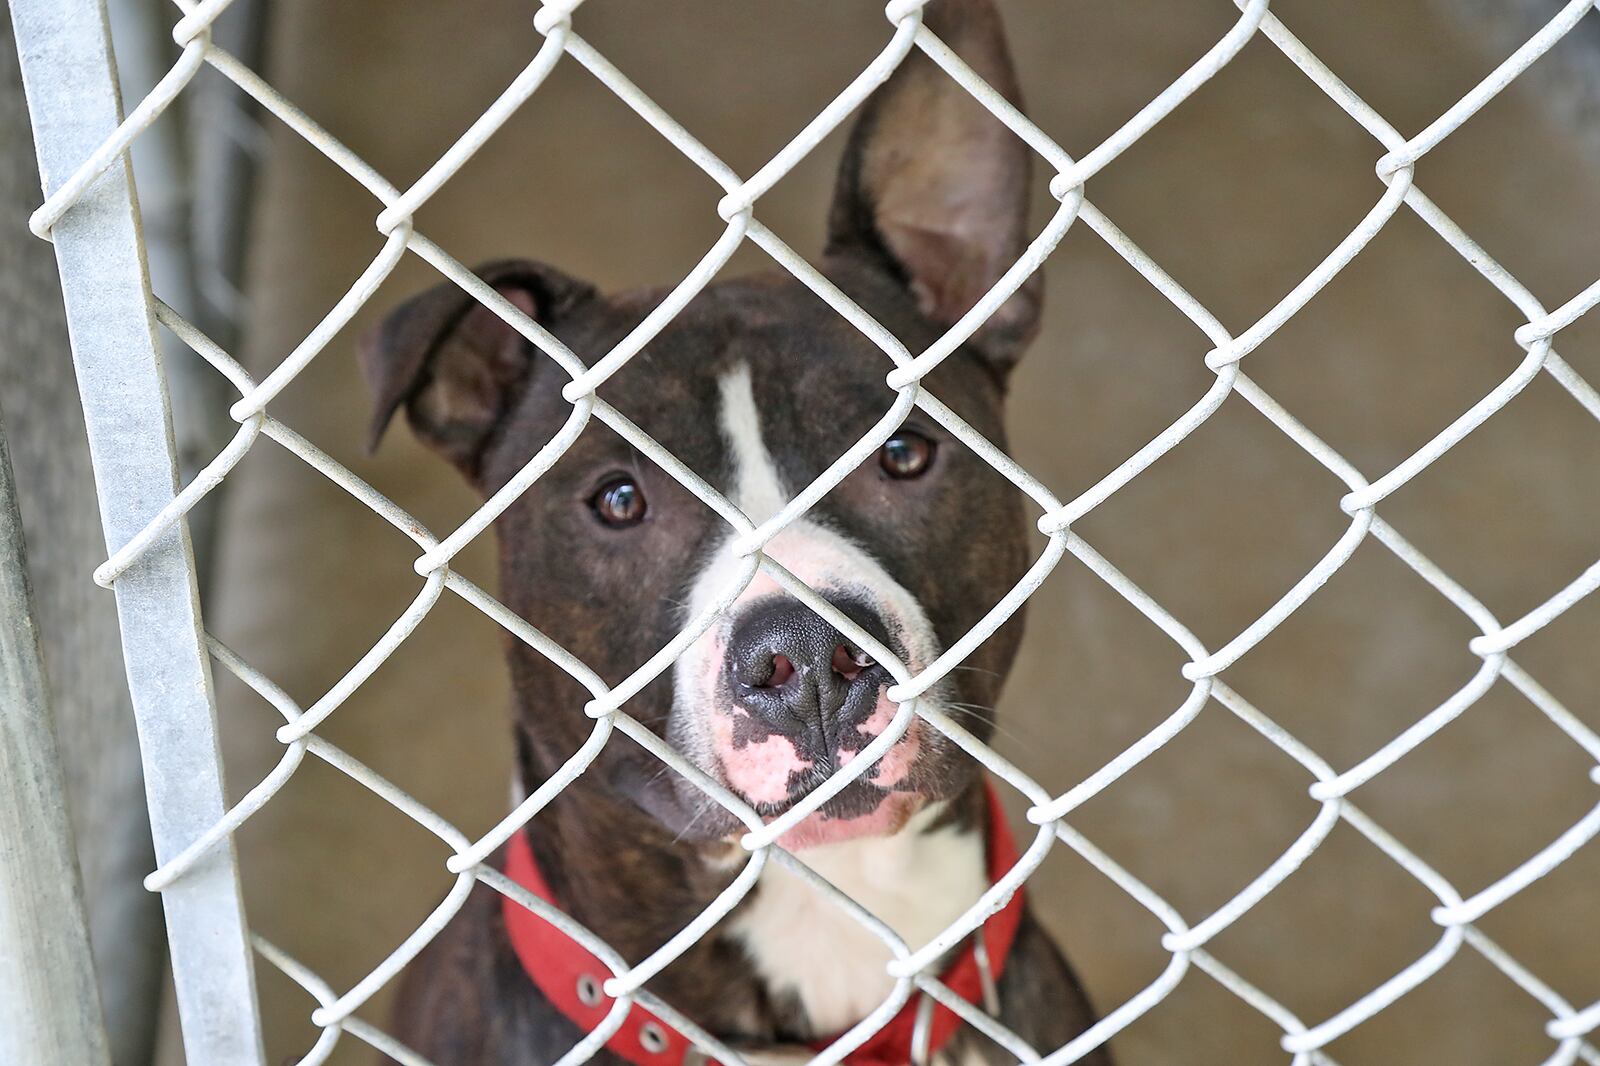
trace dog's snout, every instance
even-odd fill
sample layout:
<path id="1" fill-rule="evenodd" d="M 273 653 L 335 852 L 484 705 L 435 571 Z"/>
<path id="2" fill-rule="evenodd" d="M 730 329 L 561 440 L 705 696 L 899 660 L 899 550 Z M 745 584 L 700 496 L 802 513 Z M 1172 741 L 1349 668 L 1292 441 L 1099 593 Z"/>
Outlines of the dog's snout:
<path id="1" fill-rule="evenodd" d="M 837 747 L 840 736 L 864 722 L 874 711 L 880 686 L 888 679 L 887 671 L 839 631 L 797 601 L 777 600 L 757 608 L 739 621 L 730 637 L 727 654 L 734 699 L 742 708 L 782 732 L 797 736 L 817 732 L 829 752 Z M 834 605 L 879 641 L 887 643 L 886 627 L 876 612 L 856 604 L 840 603 Z"/>

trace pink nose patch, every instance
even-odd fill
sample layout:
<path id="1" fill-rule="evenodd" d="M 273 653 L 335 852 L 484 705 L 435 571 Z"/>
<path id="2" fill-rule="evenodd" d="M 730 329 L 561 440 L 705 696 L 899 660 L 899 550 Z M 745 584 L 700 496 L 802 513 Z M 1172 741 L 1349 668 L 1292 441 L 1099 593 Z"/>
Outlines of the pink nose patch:
<path id="1" fill-rule="evenodd" d="M 727 783 L 753 802 L 778 804 L 790 798 L 791 782 L 814 766 L 812 761 L 802 756 L 793 741 L 781 735 L 770 735 L 757 739 L 740 734 L 749 732 L 748 714 L 741 708 L 715 710 L 710 716 L 715 750 Z M 893 789 L 905 782 L 921 752 L 919 725 L 915 724 L 894 744 L 864 779 L 883 789 Z M 861 742 L 854 750 L 842 748 L 835 752 L 835 766 L 848 765 L 868 743 L 881 734 L 894 718 L 895 706 L 881 696 L 870 718 L 858 727 Z"/>
<path id="2" fill-rule="evenodd" d="M 890 748 L 867 775 L 867 780 L 881 788 L 893 789 L 907 778 L 920 753 L 920 723 L 914 722 L 904 735 Z M 881 695 L 873 713 L 858 729 L 864 741 L 863 747 L 887 729 L 896 712 L 896 706 Z M 843 767 L 853 760 L 859 752 L 842 749 L 838 754 L 838 764 Z"/>
<path id="3" fill-rule="evenodd" d="M 772 735 L 760 740 L 738 737 L 738 718 L 749 718 L 746 711 L 736 709 L 731 711 L 719 710 L 711 714 L 714 744 L 728 783 L 755 803 L 780 803 L 789 797 L 789 783 L 795 775 L 811 768 L 811 761 L 801 757 L 793 742 L 779 735 Z"/>

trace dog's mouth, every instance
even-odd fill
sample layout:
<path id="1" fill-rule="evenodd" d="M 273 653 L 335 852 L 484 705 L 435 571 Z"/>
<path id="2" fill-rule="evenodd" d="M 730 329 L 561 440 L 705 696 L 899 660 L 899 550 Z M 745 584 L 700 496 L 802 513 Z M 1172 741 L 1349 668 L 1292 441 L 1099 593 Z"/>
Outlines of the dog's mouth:
<path id="1" fill-rule="evenodd" d="M 795 851 L 864 838 L 886 837 L 896 835 L 923 805 L 924 799 L 919 794 L 895 793 L 888 796 L 870 813 L 849 817 L 832 817 L 824 810 L 813 813 L 778 838 L 779 845 L 791 851 Z"/>
<path id="2" fill-rule="evenodd" d="M 778 838 L 777 843 L 788 850 L 793 851 L 865 838 L 892 836 L 900 831 L 911 817 L 925 804 L 926 798 L 919 792 L 883 789 L 857 778 Z M 818 775 L 819 779 L 811 786 L 798 791 L 792 799 L 779 803 L 751 804 L 765 823 L 770 824 L 786 814 L 808 794 L 826 780 L 826 775 Z"/>

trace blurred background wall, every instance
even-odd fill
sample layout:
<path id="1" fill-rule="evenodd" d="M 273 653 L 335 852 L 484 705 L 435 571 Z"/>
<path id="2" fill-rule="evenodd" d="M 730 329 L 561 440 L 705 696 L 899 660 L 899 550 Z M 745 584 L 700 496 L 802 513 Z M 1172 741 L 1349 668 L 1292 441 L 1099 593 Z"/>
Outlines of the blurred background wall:
<path id="1" fill-rule="evenodd" d="M 1271 307 L 1355 225 L 1383 191 L 1372 170 L 1381 149 L 1263 39 L 1090 184 L 1091 199 L 1237 333 Z M 533 100 L 418 216 L 418 227 L 467 263 L 511 254 L 538 257 L 612 288 L 679 278 L 720 233 L 714 186 L 573 62 L 563 62 Z M 1394 466 L 1512 371 L 1517 313 L 1419 221 L 1403 211 L 1349 269 L 1248 360 L 1249 374 L 1372 478 Z M 1340 486 L 1237 397 L 1198 432 L 1076 527 L 1081 534 L 1215 648 L 1268 608 L 1344 531 Z M 417 591 L 410 545 L 321 477 L 264 443 L 231 478 L 206 608 L 211 628 L 303 703 L 317 698 L 371 645 Z M 285 0 L 271 7 L 265 72 L 271 82 L 396 183 L 413 181 L 513 78 L 539 45 L 528 4 L 499 0 Z M 576 28 L 740 173 L 752 173 L 842 87 L 889 36 L 879 4 L 775 0 L 603 0 L 583 7 Z M 1093 484 L 1193 403 L 1213 380 L 1201 361 L 1210 343 L 1084 227 L 1075 227 L 1048 266 L 1046 326 L 1016 381 L 1011 420 L 1016 456 L 1065 499 Z M 1382 514 L 1506 620 L 1531 609 L 1600 556 L 1599 426 L 1545 378 L 1381 509 Z M 1340 768 L 1354 764 L 1449 696 L 1475 669 L 1469 624 L 1380 546 L 1369 542 L 1304 609 L 1226 674 L 1230 685 Z M 239 836 L 252 924 L 342 990 L 360 978 L 420 921 L 448 886 L 438 843 L 314 760 Z M 1591 131 L 1595 25 L 1586 26 L 1419 165 L 1420 186 L 1552 308 L 1600 274 L 1600 157 Z M 1306 774 L 1215 703 L 1176 740 L 1073 817 L 1077 827 L 1195 921 L 1233 896 L 1312 822 Z M 1500 877 L 1584 815 L 1597 800 L 1581 752 L 1504 683 L 1461 719 L 1360 792 L 1356 801 L 1467 894 Z M 1028 639 L 1003 707 L 1001 750 L 1054 790 L 1071 787 L 1166 717 L 1186 695 L 1178 649 L 1069 556 L 1033 601 Z M 499 633 L 448 596 L 411 639 L 320 731 L 475 835 L 504 812 L 510 763 Z M 1303 869 L 1213 944 L 1214 953 L 1312 1023 L 1339 1011 L 1435 943 L 1430 896 L 1354 832 L 1341 826 Z M 1213 43 L 1237 15 L 1230 4 L 1013 0 L 1003 4 L 1032 117 L 1078 154 L 1108 135 Z M 286 129 L 270 128 L 249 246 L 242 357 L 258 375 L 273 367 L 337 300 L 379 249 L 372 199 Z M 1418 131 L 1471 87 L 1557 6 L 1282 0 L 1272 10 L 1402 132 Z M 1436 978 L 1330 1048 L 1345 1064 L 1535 1064 L 1551 1052 L 1542 1008 L 1466 950 Z M 408 258 L 362 315 L 275 404 L 275 413 L 437 530 L 451 528 L 474 507 L 467 489 L 401 430 L 370 458 L 353 339 L 378 313 L 436 279 Z M 1062 847 L 1029 888 L 1103 1012 L 1137 994 L 1165 965 L 1158 922 Z M 1600 999 L 1594 935 L 1600 849 L 1592 846 L 1484 921 L 1483 929 L 1575 1003 Z M 1283 1061 L 1275 1028 L 1203 974 L 1192 971 L 1173 995 L 1114 1041 L 1122 1063 L 1218 1066 Z M 1587 602 L 1519 649 L 1517 658 L 1593 727 L 1600 605 Z M 839 135 L 761 202 L 762 218 L 801 251 L 816 254 Z M 226 682 L 220 686 L 231 783 L 241 793 L 279 758 L 271 709 Z M 259 972 L 273 1062 L 304 1052 L 314 1040 L 305 996 L 264 965 Z M 1600 322 L 1565 332 L 1560 351 L 1591 380 L 1600 379 Z M 493 584 L 487 540 L 462 559 L 469 577 Z M 729 270 L 762 269 L 760 252 L 746 248 Z M 334 1061 L 370 1058 L 348 1039 Z M 383 1021 L 384 996 L 363 1013 Z"/>

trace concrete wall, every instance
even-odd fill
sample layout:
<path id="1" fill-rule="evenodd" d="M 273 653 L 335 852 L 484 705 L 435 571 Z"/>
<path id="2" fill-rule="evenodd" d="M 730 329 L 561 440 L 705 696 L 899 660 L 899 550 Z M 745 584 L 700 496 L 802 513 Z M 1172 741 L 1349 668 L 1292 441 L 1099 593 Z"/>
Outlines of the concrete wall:
<path id="1" fill-rule="evenodd" d="M 1310 270 L 1380 197 L 1374 142 L 1261 39 L 1090 186 L 1091 199 L 1238 333 Z M 1248 360 L 1248 373 L 1372 477 L 1389 470 L 1513 369 L 1516 313 L 1422 223 L 1403 212 L 1347 271 Z M 420 228 L 468 263 L 509 254 L 538 256 L 611 287 L 676 278 L 718 234 L 717 190 L 575 64 L 569 63 L 418 218 Z M 1082 523 L 1078 530 L 1212 646 L 1220 645 L 1270 606 L 1342 533 L 1341 487 L 1242 401 L 1233 398 L 1204 428 Z M 416 591 L 410 545 L 328 483 L 264 442 L 236 474 L 210 624 L 302 701 L 314 700 L 374 641 Z M 516 73 L 538 46 L 526 3 L 284 2 L 269 44 L 271 80 L 395 182 L 415 179 Z M 1213 380 L 1201 363 L 1209 342 L 1086 229 L 1075 228 L 1049 266 L 1046 329 L 1018 377 L 1012 419 L 1017 456 L 1066 499 L 1092 484 L 1192 404 Z M 742 173 L 752 172 L 836 92 L 888 35 L 878 4 L 611 0 L 583 8 L 578 29 Z M 1381 509 L 1395 526 L 1508 620 L 1531 608 L 1600 556 L 1597 426 L 1553 383 L 1543 380 Z M 1226 675 L 1233 687 L 1340 767 L 1352 765 L 1450 695 L 1475 669 L 1468 624 L 1380 546 L 1369 542 L 1311 603 Z M 255 926 L 343 989 L 362 976 L 423 917 L 447 886 L 437 843 L 332 771 L 313 763 L 240 836 Z M 1229 899 L 1313 820 L 1305 773 L 1215 703 L 1179 738 L 1074 817 L 1077 826 L 1195 920 Z M 1579 818 L 1596 800 L 1580 751 L 1506 685 L 1357 796 L 1360 805 L 1468 893 L 1501 876 Z M 1169 714 L 1185 695 L 1177 649 L 1070 557 L 1034 600 L 1028 640 L 1004 705 L 1002 750 L 1056 790 L 1075 784 Z M 322 732 L 474 833 L 503 812 L 509 764 L 498 634 L 450 597 Z M 1600 168 L 1550 118 L 1537 94 L 1518 87 L 1494 103 L 1418 167 L 1417 183 L 1553 307 L 1600 272 Z M 1427 894 L 1349 828 L 1339 828 L 1306 867 L 1213 945 L 1217 955 L 1314 1023 L 1396 973 L 1436 941 Z M 1068 148 L 1086 152 L 1172 79 L 1228 27 L 1232 5 L 1019 0 L 1005 6 L 1032 114 Z M 264 373 L 307 332 L 379 249 L 372 200 L 284 129 L 274 129 L 253 247 L 248 363 Z M 1403 132 L 1422 129 L 1499 59 L 1422 4 L 1286 0 L 1273 10 Z M 1532 1064 L 1549 1053 L 1541 1009 L 1473 953 L 1463 952 L 1437 979 L 1332 1047 L 1344 1063 Z M 474 505 L 452 474 L 398 431 L 374 459 L 360 452 L 367 411 L 352 352 L 368 311 L 276 403 L 277 413 L 431 525 L 448 530 Z M 1135 995 L 1165 964 L 1158 923 L 1063 848 L 1029 887 L 1104 1011 Z M 1600 997 L 1592 939 L 1600 850 L 1592 847 L 1483 922 L 1484 929 L 1576 1003 Z M 1115 1042 L 1123 1063 L 1216 1066 L 1285 1061 L 1272 1026 L 1198 972 Z M 1584 603 L 1517 652 L 1519 659 L 1593 726 L 1600 605 Z M 761 203 L 761 217 L 802 250 L 816 252 L 838 136 Z M 241 791 L 278 758 L 270 709 L 224 685 L 232 784 Z M 309 1047 L 308 1000 L 263 969 L 273 1062 Z M 1585 374 L 1600 379 L 1600 324 L 1564 334 L 1560 350 Z M 434 279 L 411 259 L 372 302 L 379 311 Z M 466 553 L 468 575 L 492 579 L 487 543 Z M 752 248 L 734 266 L 762 267 Z"/>

